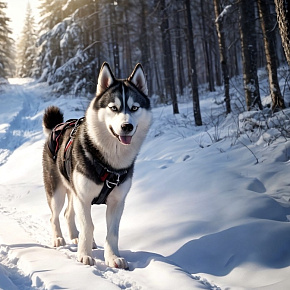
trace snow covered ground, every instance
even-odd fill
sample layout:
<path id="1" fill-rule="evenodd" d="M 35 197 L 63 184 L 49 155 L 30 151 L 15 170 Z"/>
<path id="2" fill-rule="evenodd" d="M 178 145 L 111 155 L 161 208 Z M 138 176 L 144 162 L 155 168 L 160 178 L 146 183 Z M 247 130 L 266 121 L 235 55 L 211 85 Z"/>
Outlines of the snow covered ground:
<path id="1" fill-rule="evenodd" d="M 76 246 L 69 245 L 55 249 L 51 247 L 50 218 L 42 181 L 41 157 L 44 140 L 41 124 L 42 115 L 45 108 L 52 104 L 60 106 L 65 114 L 65 119 L 82 117 L 89 99 L 70 96 L 55 97 L 45 84 L 38 84 L 30 80 L 12 79 L 0 94 L 0 289 L 197 289 L 290 289 L 290 181 L 289 177 L 290 143 L 287 136 L 290 123 L 290 110 L 271 115 L 269 111 L 224 115 L 221 88 L 212 94 L 201 90 L 201 108 L 204 125 L 200 127 L 193 125 L 192 104 L 184 101 L 180 106 L 180 114 L 174 117 L 171 106 L 153 108 L 154 120 L 153 125 L 137 160 L 132 189 L 128 196 L 120 229 L 120 248 L 122 255 L 129 261 L 130 271 L 107 268 L 104 263 L 103 248 L 105 237 L 105 206 L 92 206 L 92 213 L 95 225 L 94 237 L 99 248 L 94 250 L 95 266 L 85 266 L 76 261 Z M 232 90 L 232 96 L 237 106 L 233 106 L 236 113 L 240 105 L 237 98 L 238 90 Z M 266 83 L 262 89 L 266 96 Z M 262 102 L 267 103 L 269 97 L 265 97 Z M 65 223 L 61 221 L 66 235 Z"/>

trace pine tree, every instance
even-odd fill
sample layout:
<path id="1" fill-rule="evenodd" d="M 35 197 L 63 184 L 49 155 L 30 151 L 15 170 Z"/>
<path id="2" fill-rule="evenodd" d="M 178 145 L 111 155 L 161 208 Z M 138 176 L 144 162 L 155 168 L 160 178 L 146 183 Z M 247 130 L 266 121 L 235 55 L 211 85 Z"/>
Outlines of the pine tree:
<path id="1" fill-rule="evenodd" d="M 62 12 L 62 17 L 69 15 L 64 19 L 60 20 L 55 26 L 42 34 L 37 42 L 38 47 L 37 66 L 41 69 L 34 75 L 42 81 L 46 81 L 51 85 L 55 85 L 55 92 L 72 92 L 76 93 L 83 92 L 91 92 L 95 91 L 95 68 L 99 66 L 100 58 L 96 59 L 100 49 L 100 39 L 98 31 L 98 18 L 99 12 L 97 11 L 100 3 L 86 0 L 81 1 L 55 0 L 54 3 L 58 3 L 62 2 L 66 4 L 61 8 Z M 42 11 L 46 10 L 51 6 L 43 1 Z"/>
<path id="2" fill-rule="evenodd" d="M 66 2 L 71 2 L 67 0 L 42 0 L 40 1 L 41 3 L 39 8 L 40 10 L 40 18 L 41 16 L 40 25 L 40 32 L 43 33 L 48 31 L 54 27 L 55 25 L 59 23 L 65 18 L 63 10 L 64 10 L 63 7 L 65 7 Z"/>
<path id="3" fill-rule="evenodd" d="M 34 73 L 33 76 L 40 79 L 42 81 L 49 81 L 52 73 L 59 67 L 63 64 L 62 57 L 61 44 L 60 42 L 67 26 L 72 21 L 63 22 L 65 15 L 65 10 L 70 2 L 69 0 L 42 0 L 39 8 L 40 12 L 41 19 L 39 23 L 40 27 L 38 33 L 40 36 L 36 43 L 38 50 L 36 61 L 36 66 L 37 68 Z"/>
<path id="4" fill-rule="evenodd" d="M 18 43 L 17 44 L 17 75 L 21 77 L 29 77 L 33 75 L 34 65 L 35 65 L 36 49 L 36 40 L 35 23 L 31 7 L 28 1 L 25 19 L 23 29 Z"/>
<path id="5" fill-rule="evenodd" d="M 11 35 L 11 31 L 8 26 L 9 18 L 7 17 L 4 9 L 7 8 L 7 4 L 4 2 L 0 1 L 0 77 L 7 78 L 5 77 L 12 76 L 14 68 L 13 57 L 13 41 L 9 36 L 10 33 Z"/>

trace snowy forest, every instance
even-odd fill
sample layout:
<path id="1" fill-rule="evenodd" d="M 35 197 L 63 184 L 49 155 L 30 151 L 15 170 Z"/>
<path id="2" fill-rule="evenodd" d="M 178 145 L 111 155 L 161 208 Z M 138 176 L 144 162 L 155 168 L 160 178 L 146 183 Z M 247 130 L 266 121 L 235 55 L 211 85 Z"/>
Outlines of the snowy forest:
<path id="1" fill-rule="evenodd" d="M 68 289 L 73 290 L 100 289 L 157 290 L 186 289 L 195 290 L 256 289 L 273 290 L 290 289 L 290 13 L 289 0 L 37 0 L 39 16 L 35 17 L 35 7 L 28 6 L 22 12 L 17 5 L 34 1 L 17 0 L 13 10 L 13 22 L 8 17 L 12 0 L 0 0 L 0 289 L 19 290 Z M 59 217 L 67 245 L 53 248 L 50 222 L 51 216 L 43 184 L 43 147 L 46 141 L 42 128 L 43 116 L 47 106 L 57 106 L 64 112 L 64 120 L 82 117 L 95 92 L 98 73 L 103 62 L 108 62 L 117 78 L 128 77 L 138 62 L 144 67 L 152 106 L 153 122 L 136 160 L 131 190 L 126 199 L 125 208 L 120 225 L 120 255 L 129 262 L 129 270 L 106 267 L 104 252 L 107 226 L 105 218 L 107 209 L 105 205 L 91 206 L 96 247 L 93 251 L 94 266 L 87 267 L 78 262 L 77 247 L 71 240 L 66 226 L 65 209 Z M 12 30 L 16 9 L 25 15 L 22 30 L 17 39 Z"/>
<path id="2" fill-rule="evenodd" d="M 96 85 L 96 80 L 101 64 L 105 61 L 109 62 L 117 77 L 125 78 L 138 61 L 142 64 L 146 73 L 150 95 L 155 103 L 172 104 L 174 114 L 179 113 L 178 103 L 185 90 L 189 90 L 192 96 L 195 125 L 202 125 L 200 110 L 198 86 L 206 83 L 209 91 L 215 91 L 215 86 L 224 86 L 226 114 L 231 112 L 231 102 L 229 92 L 229 78 L 243 74 L 244 84 L 245 108 L 249 110 L 262 108 L 259 90 L 258 69 L 266 67 L 268 71 L 273 111 L 286 108 L 278 82 L 277 68 L 286 63 L 290 64 L 289 1 L 279 0 L 151 0 L 39 0 L 40 23 L 35 23 L 31 8 L 28 3 L 22 34 L 16 43 L 10 37 L 9 19 L 5 15 L 6 1 L 0 1 L 0 19 L 1 23 L 0 38 L 0 77 L 5 78 L 13 76 L 24 77 L 32 77 L 42 82 L 46 82 L 53 87 L 54 92 L 59 94 L 68 93 L 79 95 L 94 93 Z"/>

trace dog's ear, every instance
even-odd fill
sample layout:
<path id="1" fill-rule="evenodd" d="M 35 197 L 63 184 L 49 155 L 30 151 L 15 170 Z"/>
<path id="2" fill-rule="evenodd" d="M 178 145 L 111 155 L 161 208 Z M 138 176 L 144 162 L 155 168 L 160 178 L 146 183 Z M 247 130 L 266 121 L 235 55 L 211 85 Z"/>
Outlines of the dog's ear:
<path id="1" fill-rule="evenodd" d="M 142 92 L 147 96 L 148 96 L 148 90 L 146 78 L 141 64 L 139 62 L 135 67 L 132 73 L 128 79 L 131 82 Z"/>
<path id="2" fill-rule="evenodd" d="M 101 94 L 113 84 L 115 80 L 115 78 L 112 72 L 108 63 L 104 62 L 101 68 L 98 79 L 97 90 L 96 94 L 97 96 Z"/>

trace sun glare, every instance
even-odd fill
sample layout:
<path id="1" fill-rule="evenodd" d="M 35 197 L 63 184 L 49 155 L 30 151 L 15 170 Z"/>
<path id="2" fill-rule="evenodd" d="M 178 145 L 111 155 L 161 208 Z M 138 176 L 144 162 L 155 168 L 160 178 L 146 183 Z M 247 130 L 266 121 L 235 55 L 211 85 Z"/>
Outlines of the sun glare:
<path id="1" fill-rule="evenodd" d="M 19 36 L 21 33 L 23 27 L 27 6 L 28 2 L 29 2 L 35 18 L 35 23 L 37 24 L 39 19 L 38 8 L 39 4 L 39 0 L 6 0 L 7 6 L 6 12 L 11 21 L 10 20 L 9 27 L 11 28 L 12 32 L 12 37 L 16 40 Z"/>

